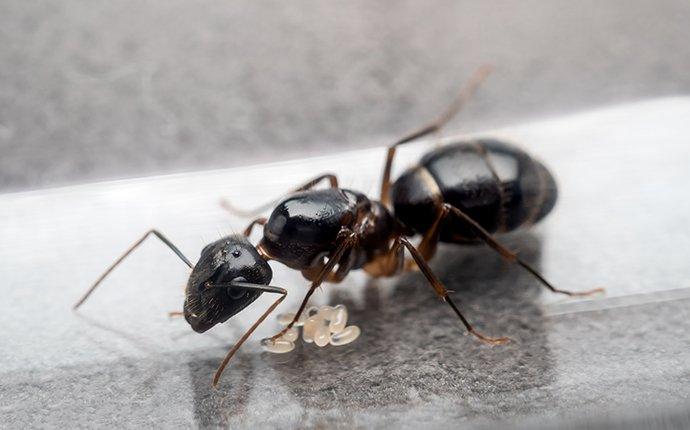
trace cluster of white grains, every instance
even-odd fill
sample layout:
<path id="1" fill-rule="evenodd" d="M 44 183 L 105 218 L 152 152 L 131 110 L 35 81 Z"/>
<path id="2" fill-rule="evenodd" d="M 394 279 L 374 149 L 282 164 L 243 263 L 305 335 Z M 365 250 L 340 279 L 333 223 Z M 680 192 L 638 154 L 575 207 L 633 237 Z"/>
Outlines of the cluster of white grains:
<path id="1" fill-rule="evenodd" d="M 348 313 L 346 307 L 341 304 L 334 307 L 325 305 L 320 307 L 313 306 L 307 310 L 293 326 L 281 337 L 275 340 L 267 337 L 260 342 L 264 350 L 274 353 L 287 353 L 294 349 L 299 333 L 297 327 L 302 327 L 302 340 L 307 343 L 315 343 L 319 348 L 330 344 L 336 346 L 346 345 L 357 339 L 361 332 L 359 327 L 354 325 L 347 326 Z M 294 319 L 295 313 L 278 314 L 277 320 L 280 325 L 286 326 Z"/>

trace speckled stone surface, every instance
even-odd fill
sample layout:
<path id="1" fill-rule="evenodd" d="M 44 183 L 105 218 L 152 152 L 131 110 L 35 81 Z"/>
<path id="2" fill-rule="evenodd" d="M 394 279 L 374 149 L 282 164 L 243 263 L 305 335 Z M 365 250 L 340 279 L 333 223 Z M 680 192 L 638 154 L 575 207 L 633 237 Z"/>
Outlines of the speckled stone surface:
<path id="1" fill-rule="evenodd" d="M 210 387 L 211 375 L 229 347 L 271 301 L 266 296 L 222 326 L 198 336 L 181 320 L 168 320 L 165 312 L 180 309 L 187 268 L 157 242 L 149 241 L 118 269 L 77 314 L 69 306 L 114 257 L 152 225 L 163 231 L 194 261 L 204 243 L 243 227 L 246 221 L 228 216 L 217 204 L 220 195 L 251 206 L 276 196 L 289 186 L 327 169 L 338 173 L 344 186 L 361 189 L 375 188 L 385 150 L 373 149 L 302 161 L 0 195 L 0 326 L 0 420 L 6 427 L 329 428 L 448 428 L 476 428 L 687 427 L 690 389 L 690 267 L 688 259 L 690 201 L 679 196 L 689 182 L 690 98 L 675 98 L 607 109 L 488 133 L 521 143 L 554 170 L 562 193 L 556 209 L 537 229 L 504 237 L 505 242 L 563 288 L 579 289 L 606 286 L 607 296 L 585 300 L 564 300 L 545 291 L 535 281 L 482 247 L 443 247 L 431 266 L 454 293 L 469 319 L 488 334 L 511 336 L 513 343 L 492 349 L 466 335 L 450 310 L 437 299 L 418 272 L 375 282 L 357 273 L 340 285 L 326 285 L 313 303 L 346 303 L 351 321 L 363 328 L 362 336 L 349 346 L 323 349 L 301 344 L 290 355 L 263 354 L 257 341 L 279 328 L 273 319 L 265 323 L 232 362 L 217 392 Z M 274 283 L 291 291 L 280 312 L 296 307 L 307 284 L 300 275 L 275 264 Z M 422 143 L 401 152 L 398 172 L 434 144 Z"/>

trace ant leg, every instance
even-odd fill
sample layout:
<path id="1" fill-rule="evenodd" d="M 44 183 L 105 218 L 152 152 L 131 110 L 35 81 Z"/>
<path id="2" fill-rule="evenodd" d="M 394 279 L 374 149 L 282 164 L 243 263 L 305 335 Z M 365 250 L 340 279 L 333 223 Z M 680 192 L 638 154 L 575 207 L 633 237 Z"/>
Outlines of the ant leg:
<path id="1" fill-rule="evenodd" d="M 556 288 L 549 282 L 535 269 L 521 259 L 514 253 L 509 250 L 502 245 L 488 232 L 479 224 L 457 207 L 444 203 L 444 212 L 450 212 L 468 225 L 474 231 L 477 236 L 509 262 L 518 264 L 530 273 L 542 283 L 547 288 L 553 292 L 564 294 L 570 296 L 586 296 L 604 292 L 604 288 L 597 288 L 580 292 L 575 292 Z"/>
<path id="2" fill-rule="evenodd" d="M 314 292 L 329 275 L 335 266 L 341 259 L 344 253 L 355 245 L 357 241 L 357 234 L 351 231 L 347 230 L 348 236 L 341 240 L 334 252 L 329 256 L 328 261 L 323 267 L 318 275 L 313 281 L 300 306 L 292 321 L 282 330 L 270 339 L 275 340 L 279 338 L 289 330 L 299 319 L 307 304 L 309 299 Z"/>
<path id="3" fill-rule="evenodd" d="M 433 223 L 426 233 L 423 236 L 421 241 L 416 248 L 424 260 L 425 261 L 429 261 L 434 256 L 438 246 L 441 222 L 447 215 L 448 211 L 445 207 L 441 206 L 442 210 L 439 211 Z M 404 271 L 412 271 L 418 269 L 418 267 L 413 260 L 404 260 Z"/>
<path id="4" fill-rule="evenodd" d="M 184 316 L 184 312 L 182 311 L 172 311 L 168 312 L 168 317 L 171 318 L 175 318 Z"/>
<path id="5" fill-rule="evenodd" d="M 388 251 L 378 256 L 364 265 L 362 269 L 370 276 L 375 278 L 382 277 L 388 277 L 393 276 L 399 273 L 403 270 L 405 264 L 404 255 L 399 238 L 396 238 Z"/>
<path id="6" fill-rule="evenodd" d="M 468 332 L 484 342 L 490 344 L 502 344 L 508 342 L 510 339 L 506 337 L 494 338 L 488 337 L 475 330 L 472 326 L 462 314 L 459 309 L 450 297 L 446 288 L 433 272 L 417 249 L 404 237 L 399 237 L 399 242 L 407 248 L 416 263 L 432 287 L 443 301 L 448 303 L 449 305 L 460 319 L 468 331 Z"/>
<path id="7" fill-rule="evenodd" d="M 255 284 L 244 282 L 234 281 L 226 284 L 215 284 L 211 286 L 217 288 L 237 287 L 271 293 L 280 294 L 280 296 L 257 320 L 244 334 L 228 352 L 218 367 L 214 375 L 212 384 L 215 389 L 227 365 L 237 351 L 256 329 L 275 309 L 287 296 L 287 290 L 282 288 L 268 285 Z"/>
<path id="8" fill-rule="evenodd" d="M 222 198 L 220 201 L 220 206 L 231 214 L 245 218 L 249 218 L 257 216 L 263 212 L 273 207 L 280 198 L 272 200 L 259 206 L 249 210 L 244 210 L 234 206 L 228 199 Z M 322 181 L 326 179 L 328 180 L 331 188 L 337 188 L 338 186 L 337 176 L 331 173 L 325 173 L 314 178 L 302 185 L 286 193 L 289 194 L 310 189 L 312 188 Z"/>
<path id="9" fill-rule="evenodd" d="M 243 232 L 244 236 L 248 237 L 250 236 L 253 229 L 256 225 L 260 225 L 262 226 L 266 224 L 268 219 L 264 217 L 260 217 L 252 221 L 246 228 Z"/>
<path id="10" fill-rule="evenodd" d="M 150 235 L 152 234 L 157 237 L 166 245 L 190 268 L 194 267 L 190 261 L 170 240 L 157 230 L 153 229 L 147 232 L 138 240 L 132 245 L 110 266 L 106 270 L 85 293 L 73 307 L 74 311 L 81 306 L 84 302 L 111 271 L 117 266 L 132 252 Z"/>
<path id="11" fill-rule="evenodd" d="M 434 255 L 437 249 L 439 239 L 441 223 L 448 213 L 448 209 L 442 206 L 442 209 L 437 215 L 432 225 L 429 229 L 423 236 L 422 240 L 417 247 L 417 249 L 425 261 L 429 261 Z M 405 265 L 409 267 L 409 264 Z"/>
<path id="12" fill-rule="evenodd" d="M 337 176 L 331 173 L 327 173 L 316 177 L 310 181 L 290 192 L 295 192 L 304 191 L 312 188 L 324 179 L 328 179 L 331 188 L 338 188 L 338 183 Z"/>
<path id="13" fill-rule="evenodd" d="M 380 201 L 385 205 L 389 205 L 390 201 L 389 196 L 389 191 L 391 183 L 390 178 L 393 160 L 398 146 L 402 145 L 438 131 L 460 111 L 492 70 L 491 66 L 485 65 L 477 69 L 474 74 L 461 90 L 446 112 L 434 121 L 427 125 L 407 135 L 389 146 L 387 154 L 382 177 Z"/>

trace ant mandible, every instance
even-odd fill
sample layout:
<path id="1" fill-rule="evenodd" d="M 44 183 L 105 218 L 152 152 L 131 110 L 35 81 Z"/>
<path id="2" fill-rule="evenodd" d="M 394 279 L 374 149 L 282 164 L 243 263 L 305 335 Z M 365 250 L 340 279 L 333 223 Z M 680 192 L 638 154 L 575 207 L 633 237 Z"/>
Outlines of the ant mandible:
<path id="1" fill-rule="evenodd" d="M 194 331 L 201 333 L 237 314 L 265 292 L 280 295 L 227 353 L 214 375 L 213 386 L 217 384 L 226 366 L 237 350 L 287 295 L 287 289 L 269 285 L 273 273 L 267 261 L 274 260 L 301 272 L 311 285 L 292 321 L 271 339 L 278 339 L 299 320 L 312 294 L 324 282 L 339 283 L 353 270 L 361 269 L 373 277 L 390 277 L 416 265 L 440 299 L 449 305 L 470 334 L 487 344 L 502 344 L 510 339 L 488 337 L 475 330 L 449 295 L 448 291 L 426 263 L 434 254 L 439 242 L 462 244 L 483 241 L 508 261 L 520 265 L 551 291 L 572 296 L 590 295 L 603 289 L 575 292 L 557 289 L 536 270 L 498 242 L 492 235 L 532 225 L 547 215 L 554 206 L 557 196 L 556 183 L 547 169 L 523 151 L 507 143 L 488 139 L 458 142 L 441 147 L 426 154 L 417 165 L 406 170 L 393 184 L 390 179 L 393 160 L 399 146 L 436 132 L 458 113 L 491 70 L 486 65 L 477 70 L 447 111 L 435 121 L 397 141 L 389 147 L 383 172 L 380 200 L 373 200 L 358 191 L 340 188 L 335 174 L 323 174 L 295 189 L 276 205 L 269 218 L 261 217 L 254 219 L 241 235 L 229 235 L 204 247 L 196 265 L 192 264 L 175 245 L 157 230 L 151 230 L 136 242 L 105 271 L 73 307 L 78 308 L 113 269 L 151 234 L 155 235 L 192 269 L 186 288 L 183 315 Z M 247 239 L 255 226 L 264 226 L 263 237 L 255 247 Z M 417 234 L 423 238 L 417 247 L 408 238 Z M 312 189 L 326 179 L 331 185 L 326 189 Z M 404 250 L 406 249 L 413 259 L 405 264 Z M 226 203 L 227 208 L 239 212 Z"/>

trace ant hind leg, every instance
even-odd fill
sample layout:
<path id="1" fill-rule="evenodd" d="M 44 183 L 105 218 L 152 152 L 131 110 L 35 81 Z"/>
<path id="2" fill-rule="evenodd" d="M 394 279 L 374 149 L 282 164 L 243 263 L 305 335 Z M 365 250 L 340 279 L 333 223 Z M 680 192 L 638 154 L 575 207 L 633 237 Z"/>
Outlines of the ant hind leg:
<path id="1" fill-rule="evenodd" d="M 445 112 L 435 120 L 429 124 L 411 133 L 400 139 L 388 147 L 387 154 L 382 176 L 380 200 L 384 205 L 389 205 L 390 201 L 389 191 L 391 183 L 390 177 L 391 173 L 393 160 L 398 146 L 408 143 L 438 131 L 454 117 L 464 106 L 476 91 L 492 70 L 491 66 L 485 65 L 476 70 L 474 74 L 462 89 L 456 98 Z"/>
<path id="2" fill-rule="evenodd" d="M 473 230 L 477 236 L 498 253 L 507 261 L 512 263 L 516 263 L 526 270 L 541 282 L 547 288 L 553 292 L 571 296 L 587 296 L 604 292 L 604 288 L 597 288 L 579 292 L 559 289 L 554 286 L 547 280 L 539 272 L 526 262 L 519 258 L 516 254 L 505 247 L 501 244 L 488 232 L 479 224 L 457 207 L 444 203 L 444 213 L 451 213 Z"/>

